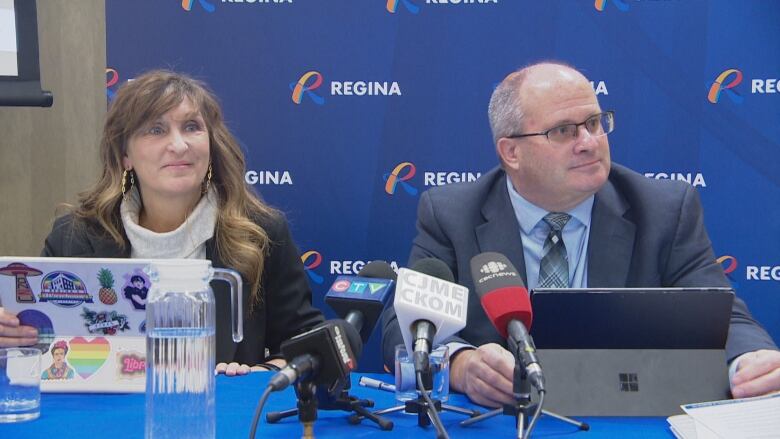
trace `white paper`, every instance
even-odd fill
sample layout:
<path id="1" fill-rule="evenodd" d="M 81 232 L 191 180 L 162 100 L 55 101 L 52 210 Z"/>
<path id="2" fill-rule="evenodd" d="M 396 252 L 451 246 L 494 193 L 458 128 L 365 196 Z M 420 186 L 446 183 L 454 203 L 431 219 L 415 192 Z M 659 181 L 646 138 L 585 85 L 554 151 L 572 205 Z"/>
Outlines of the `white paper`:
<path id="1" fill-rule="evenodd" d="M 723 438 L 687 414 L 671 416 L 667 420 L 673 433 L 680 439 L 723 439 Z"/>
<path id="2" fill-rule="evenodd" d="M 679 439 L 698 439 L 696 432 L 695 421 L 688 415 L 684 414 L 682 415 L 678 415 L 667 418 L 667 420 L 674 435 Z"/>
<path id="3" fill-rule="evenodd" d="M 692 404 L 681 406 L 685 412 L 697 422 L 697 434 L 702 433 L 698 428 L 698 424 L 709 429 L 720 437 L 731 439 L 775 439 L 780 438 L 780 393 L 767 396 Z"/>
<path id="4" fill-rule="evenodd" d="M 18 75 L 17 55 L 17 45 L 15 21 L 15 16 L 13 2 L 8 2 L 4 0 L 0 0 L 0 76 L 14 76 Z"/>

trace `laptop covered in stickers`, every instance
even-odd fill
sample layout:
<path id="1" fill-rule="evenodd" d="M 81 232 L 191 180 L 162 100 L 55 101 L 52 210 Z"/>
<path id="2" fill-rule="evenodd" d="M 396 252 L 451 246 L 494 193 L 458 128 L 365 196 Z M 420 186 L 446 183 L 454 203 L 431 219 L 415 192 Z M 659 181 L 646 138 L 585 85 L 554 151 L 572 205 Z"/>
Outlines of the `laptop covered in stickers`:
<path id="1" fill-rule="evenodd" d="M 0 257 L 0 302 L 7 312 L 16 314 L 22 324 L 35 327 L 40 331 L 38 347 L 43 352 L 41 388 L 42 392 L 143 392 L 145 388 L 145 304 L 151 281 L 145 269 L 150 261 L 130 259 L 16 257 Z"/>

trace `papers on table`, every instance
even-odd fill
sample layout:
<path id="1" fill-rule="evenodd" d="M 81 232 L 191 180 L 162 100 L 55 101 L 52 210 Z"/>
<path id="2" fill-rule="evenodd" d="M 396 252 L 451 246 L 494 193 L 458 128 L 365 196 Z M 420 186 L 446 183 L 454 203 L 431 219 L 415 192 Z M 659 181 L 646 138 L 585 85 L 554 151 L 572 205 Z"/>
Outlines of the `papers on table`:
<path id="1" fill-rule="evenodd" d="M 780 438 L 780 393 L 767 396 L 690 404 L 681 406 L 686 414 L 671 417 L 667 419 L 675 436 L 680 439 L 775 439 Z"/>

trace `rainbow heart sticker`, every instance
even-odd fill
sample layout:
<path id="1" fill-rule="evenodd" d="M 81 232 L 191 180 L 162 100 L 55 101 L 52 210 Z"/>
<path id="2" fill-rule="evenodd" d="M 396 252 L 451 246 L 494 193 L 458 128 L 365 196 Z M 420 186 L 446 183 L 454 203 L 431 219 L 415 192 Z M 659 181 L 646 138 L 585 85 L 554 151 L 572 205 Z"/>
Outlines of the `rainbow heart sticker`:
<path id="1" fill-rule="evenodd" d="M 86 379 L 98 371 L 106 361 L 109 355 L 110 349 L 109 341 L 103 337 L 98 337 L 88 341 L 83 337 L 76 337 L 70 340 L 70 351 L 67 359 L 70 364 L 83 379 Z"/>

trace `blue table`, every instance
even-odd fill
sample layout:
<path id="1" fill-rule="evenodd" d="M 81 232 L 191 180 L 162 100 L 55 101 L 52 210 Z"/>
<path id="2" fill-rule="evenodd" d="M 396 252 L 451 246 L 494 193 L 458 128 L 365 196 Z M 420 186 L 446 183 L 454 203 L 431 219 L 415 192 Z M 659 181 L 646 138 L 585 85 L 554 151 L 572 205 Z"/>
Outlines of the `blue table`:
<path id="1" fill-rule="evenodd" d="M 125 438 L 142 438 L 144 434 L 144 394 L 42 394 L 41 416 L 38 420 L 14 424 L 0 424 L 0 438 L 56 438 L 65 437 L 114 439 Z M 247 438 L 258 400 L 269 378 L 270 373 L 255 373 L 242 377 L 217 377 L 217 438 Z M 586 439 L 605 438 L 673 438 L 664 418 L 580 418 L 590 424 L 591 431 L 578 431 L 576 427 L 543 416 L 535 429 L 533 437 Z M 417 425 L 416 415 L 397 413 L 386 415 L 395 425 L 392 431 L 382 432 L 375 424 L 365 420 L 359 425 L 349 425 L 346 412 L 321 411 L 314 427 L 315 436 L 319 438 L 393 438 L 436 438 L 433 427 L 422 428 Z M 451 438 L 513 438 L 515 433 L 513 417 L 499 416 L 469 427 L 458 426 L 464 415 L 446 412 L 440 416 Z M 258 428 L 257 438 L 291 438 L 300 437 L 302 429 L 295 416 L 274 424 L 265 423 L 265 413 L 295 407 L 295 392 L 290 388 L 282 392 L 272 394 L 265 407 L 262 421 Z M 358 376 L 353 376 L 352 395 L 375 400 L 375 410 L 396 405 L 394 394 L 357 386 Z M 463 395 L 451 395 L 449 404 L 475 408 Z M 374 378 L 390 381 L 390 375 L 368 374 Z"/>

